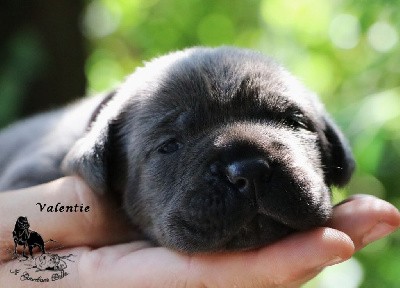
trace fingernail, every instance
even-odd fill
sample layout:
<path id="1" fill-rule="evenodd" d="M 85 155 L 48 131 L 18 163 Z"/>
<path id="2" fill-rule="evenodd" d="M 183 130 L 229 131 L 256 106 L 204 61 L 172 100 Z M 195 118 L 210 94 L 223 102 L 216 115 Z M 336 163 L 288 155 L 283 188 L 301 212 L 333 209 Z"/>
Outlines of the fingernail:
<path id="1" fill-rule="evenodd" d="M 393 232 L 393 231 L 397 228 L 386 223 L 380 223 L 376 225 L 363 237 L 362 244 L 365 245 L 366 245 L 379 239 L 384 237 Z"/>

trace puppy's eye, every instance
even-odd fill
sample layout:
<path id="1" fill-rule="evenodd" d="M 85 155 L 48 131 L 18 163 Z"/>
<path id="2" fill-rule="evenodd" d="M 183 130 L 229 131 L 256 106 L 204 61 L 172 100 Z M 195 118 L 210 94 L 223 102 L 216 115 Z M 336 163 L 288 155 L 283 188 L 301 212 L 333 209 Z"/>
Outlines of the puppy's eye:
<path id="1" fill-rule="evenodd" d="M 302 129 L 307 129 L 308 131 L 309 127 L 308 122 L 304 115 L 300 114 L 293 114 L 285 120 L 286 124 L 293 128 L 297 129 L 301 128 Z"/>
<path id="2" fill-rule="evenodd" d="M 158 152 L 164 154 L 169 154 L 174 152 L 181 148 L 182 144 L 175 139 L 173 138 L 174 139 L 170 139 L 165 142 L 158 148 Z"/>

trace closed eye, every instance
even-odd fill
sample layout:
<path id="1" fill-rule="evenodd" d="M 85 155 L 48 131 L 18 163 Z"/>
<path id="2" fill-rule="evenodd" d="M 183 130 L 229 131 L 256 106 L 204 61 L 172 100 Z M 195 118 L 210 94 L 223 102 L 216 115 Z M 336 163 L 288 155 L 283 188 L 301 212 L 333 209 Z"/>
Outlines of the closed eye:
<path id="1" fill-rule="evenodd" d="M 293 113 L 293 112 L 289 114 L 291 115 L 287 115 L 287 117 L 285 117 L 284 122 L 285 124 L 294 129 L 303 129 L 310 130 L 310 127 L 308 119 L 300 112 L 297 112 Z"/>
<path id="2" fill-rule="evenodd" d="M 177 139 L 173 138 L 169 139 L 163 143 L 158 147 L 157 151 L 162 154 L 170 154 L 177 151 L 178 150 L 182 147 L 182 143 L 180 143 Z"/>

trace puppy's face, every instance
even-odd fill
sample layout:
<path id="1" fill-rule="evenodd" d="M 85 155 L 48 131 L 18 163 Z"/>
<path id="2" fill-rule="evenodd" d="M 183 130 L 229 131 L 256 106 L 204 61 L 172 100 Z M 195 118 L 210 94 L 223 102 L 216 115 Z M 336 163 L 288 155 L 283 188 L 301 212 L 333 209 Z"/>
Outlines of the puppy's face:
<path id="1" fill-rule="evenodd" d="M 120 192 L 124 209 L 135 224 L 139 226 L 147 236 L 162 245 L 189 252 L 246 249 L 260 246 L 276 240 L 291 232 L 308 229 L 325 223 L 331 217 L 330 185 L 342 185 L 347 182 L 353 169 L 353 161 L 341 134 L 330 121 L 315 96 L 305 89 L 283 69 L 269 59 L 256 53 L 232 48 L 204 49 L 198 48 L 160 58 L 168 60 L 161 71 L 137 84 L 138 77 L 131 77 L 116 95 L 127 99 L 108 127 L 106 140 L 100 143 L 108 149 L 101 148 L 106 163 L 111 166 L 105 173 L 107 189 Z M 152 71 L 158 66 L 156 61 L 147 66 L 144 71 Z"/>

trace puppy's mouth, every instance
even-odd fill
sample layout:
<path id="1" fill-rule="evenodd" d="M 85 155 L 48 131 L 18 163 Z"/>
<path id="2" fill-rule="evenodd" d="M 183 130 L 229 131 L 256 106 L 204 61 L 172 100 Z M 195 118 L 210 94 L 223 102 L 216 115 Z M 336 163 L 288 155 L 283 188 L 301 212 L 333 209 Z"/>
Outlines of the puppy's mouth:
<path id="1" fill-rule="evenodd" d="M 263 187 L 258 187 L 256 193 L 250 197 L 242 193 L 237 188 L 223 182 L 215 182 L 210 190 L 204 189 L 190 192 L 183 204 L 184 209 L 177 213 L 173 219 L 175 235 L 179 234 L 183 250 L 194 252 L 203 252 L 233 250 L 244 250 L 256 248 L 273 242 L 293 232 L 305 230 L 322 225 L 328 220 L 330 215 L 321 213 L 321 211 L 330 210 L 325 207 L 320 210 L 317 202 L 326 203 L 325 199 L 321 199 L 311 204 L 309 199 L 301 199 L 303 193 L 291 191 L 285 191 L 287 195 L 283 192 L 282 185 L 269 183 Z M 325 195 L 326 191 L 318 193 L 314 191 L 313 195 Z M 262 197 L 259 195 L 275 195 L 275 197 Z M 275 185 L 278 189 L 272 189 Z M 320 189 L 329 189 L 325 187 Z"/>
<path id="2" fill-rule="evenodd" d="M 253 219 L 249 222 L 244 224 L 230 239 L 221 245 L 221 250 L 241 250 L 254 249 L 259 247 L 273 242 L 297 230 L 288 226 L 283 223 L 263 214 L 257 213 Z"/>
<path id="3" fill-rule="evenodd" d="M 208 220 L 200 224 L 193 220 L 180 219 L 179 224 L 180 234 L 182 245 L 178 249 L 193 252 L 207 252 L 216 251 L 239 250 L 246 250 L 258 248 L 271 243 L 285 236 L 298 230 L 287 225 L 264 214 L 256 213 L 251 218 L 240 220 L 241 224 L 229 221 L 212 222 Z"/>

